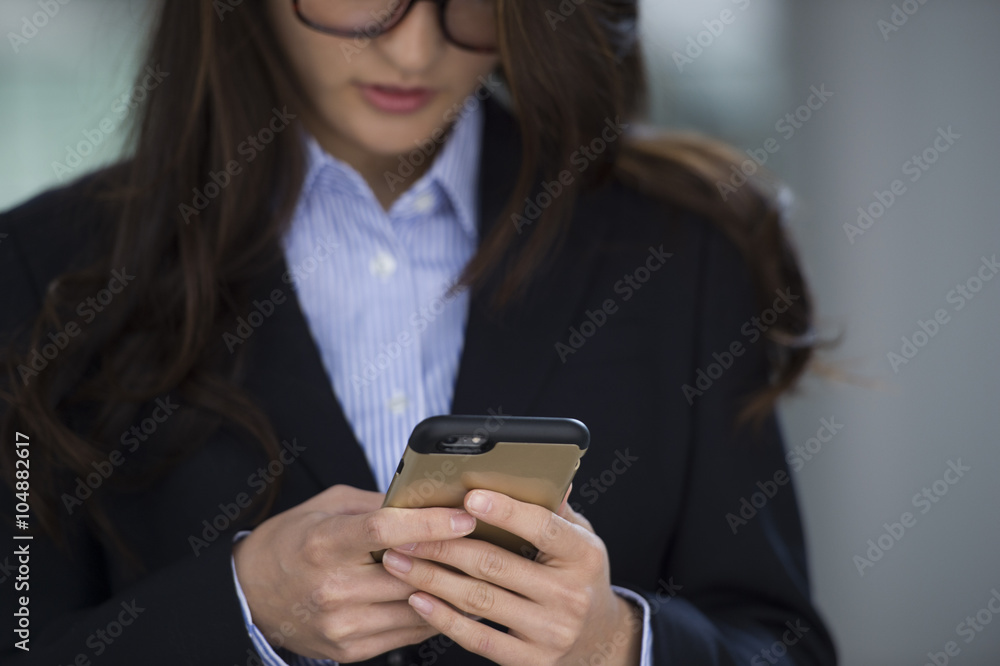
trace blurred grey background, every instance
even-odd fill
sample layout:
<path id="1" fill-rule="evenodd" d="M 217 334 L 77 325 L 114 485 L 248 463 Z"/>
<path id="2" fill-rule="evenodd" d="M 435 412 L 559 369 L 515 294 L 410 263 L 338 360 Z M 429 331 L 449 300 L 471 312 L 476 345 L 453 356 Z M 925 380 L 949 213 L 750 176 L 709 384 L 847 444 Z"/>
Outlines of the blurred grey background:
<path id="1" fill-rule="evenodd" d="M 1000 253 L 997 201 L 1000 3 L 993 0 L 852 0 L 825 3 L 770 0 L 643 0 L 643 30 L 653 86 L 652 119 L 660 125 L 708 132 L 760 157 L 770 147 L 766 165 L 792 187 L 797 199 L 790 225 L 816 296 L 822 331 L 845 336 L 822 360 L 842 378 L 813 375 L 781 407 L 787 442 L 800 468 L 792 474 L 803 507 L 816 598 L 834 630 L 844 665 L 887 666 L 956 663 L 966 666 L 994 666 L 1000 662 L 1000 616 L 988 607 L 1000 608 L 1000 450 L 997 433 L 1000 422 L 1000 279 L 977 283 L 983 262 Z M 0 210 L 114 159 L 121 149 L 137 52 L 147 31 L 147 0 L 72 0 L 25 42 L 10 39 L 40 7 L 32 0 L 2 0 L 0 18 Z M 70 150 L 99 130 L 102 139 L 93 152 L 70 161 Z M 823 419 L 844 425 L 829 442 L 813 441 Z M 922 333 L 939 309 L 948 315 L 932 337 Z M 902 533 L 895 525 L 906 511 L 914 516 Z M 859 206 L 873 216 L 858 225 Z"/>

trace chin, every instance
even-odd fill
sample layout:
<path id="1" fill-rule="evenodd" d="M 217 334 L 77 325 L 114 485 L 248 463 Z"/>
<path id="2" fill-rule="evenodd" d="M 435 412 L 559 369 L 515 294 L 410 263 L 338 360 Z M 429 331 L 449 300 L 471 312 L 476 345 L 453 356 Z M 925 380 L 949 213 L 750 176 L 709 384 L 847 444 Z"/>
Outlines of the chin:
<path id="1" fill-rule="evenodd" d="M 393 122 L 366 122 L 364 128 L 359 128 L 355 135 L 359 144 L 372 153 L 383 156 L 392 156 L 404 154 L 416 150 L 433 142 L 431 138 L 437 128 L 444 125 L 443 121 L 439 124 L 425 121 L 420 122 L 415 119 L 406 120 L 401 118 Z"/>

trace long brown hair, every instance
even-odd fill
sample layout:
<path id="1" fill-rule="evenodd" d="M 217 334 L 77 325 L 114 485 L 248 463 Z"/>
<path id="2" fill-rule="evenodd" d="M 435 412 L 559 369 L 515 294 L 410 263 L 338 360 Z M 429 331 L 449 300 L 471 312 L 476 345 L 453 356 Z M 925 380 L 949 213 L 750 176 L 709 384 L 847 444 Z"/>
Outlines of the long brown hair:
<path id="1" fill-rule="evenodd" d="M 58 538 L 59 498 L 67 479 L 88 474 L 91 464 L 118 446 L 108 435 L 133 422 L 143 403 L 169 392 L 183 400 L 186 425 L 206 433 L 206 424 L 230 423 L 250 434 L 269 458 L 279 451 L 276 435 L 262 412 L 239 386 L 241 355 L 216 354 L 222 329 L 244 310 L 249 282 L 280 256 L 278 240 L 293 211 L 304 176 L 301 144 L 294 132 L 283 132 L 205 206 L 195 206 L 195 194 L 232 160 L 241 141 L 264 126 L 275 109 L 298 109 L 304 100 L 269 24 L 265 1 L 249 0 L 220 18 L 211 3 L 162 2 L 145 62 L 170 74 L 137 114 L 130 158 L 89 178 L 89 200 L 105 220 L 95 261 L 59 276 L 46 291 L 42 310 L 16 350 L 5 355 L 2 396 L 9 405 L 0 432 L 4 445 L 0 467 L 13 469 L 14 429 L 33 432 L 32 508 L 44 526 Z M 660 136 L 624 140 L 600 156 L 588 180 L 579 179 L 535 220 L 512 261 L 504 258 L 518 234 L 514 224 L 496 223 L 465 270 L 464 280 L 476 290 L 500 275 L 493 301 L 499 308 L 516 299 L 565 237 L 575 199 L 586 189 L 613 177 L 681 209 L 696 212 L 726 233 L 745 254 L 762 307 L 780 287 L 802 295 L 772 328 L 772 382 L 756 394 L 747 414 L 766 414 L 779 394 L 794 384 L 813 351 L 808 343 L 794 344 L 811 328 L 811 302 L 781 226 L 781 210 L 766 189 L 755 181 L 722 198 L 715 183 L 726 180 L 737 153 L 705 138 Z M 591 0 L 581 4 L 547 0 L 499 0 L 501 69 L 520 129 L 522 161 L 514 192 L 501 219 L 509 220 L 542 179 L 552 180 L 567 166 L 573 148 L 599 134 L 607 118 L 635 118 L 644 100 L 644 79 L 636 33 L 636 0 Z M 126 265 L 136 277 L 116 300 L 39 374 L 24 382 L 17 368 L 71 318 L 72 305 L 106 285 L 111 270 Z M 97 502 L 88 502 L 85 513 L 103 535 L 122 545 Z M 159 474 L 185 449 L 160 454 Z M 277 490 L 272 484 L 259 509 L 264 517 Z M 71 409 L 87 414 L 85 421 L 67 422 Z"/>

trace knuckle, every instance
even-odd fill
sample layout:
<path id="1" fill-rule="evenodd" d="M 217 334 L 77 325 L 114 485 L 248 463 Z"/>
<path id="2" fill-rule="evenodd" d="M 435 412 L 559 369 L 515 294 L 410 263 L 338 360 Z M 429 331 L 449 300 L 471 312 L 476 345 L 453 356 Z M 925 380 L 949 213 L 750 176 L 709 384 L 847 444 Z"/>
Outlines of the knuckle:
<path id="1" fill-rule="evenodd" d="M 557 541 L 562 536 L 563 528 L 563 524 L 559 518 L 553 513 L 549 512 L 544 517 L 538 531 L 540 538 L 541 544 L 538 544 L 543 551 L 547 549 L 546 547 Z"/>
<path id="2" fill-rule="evenodd" d="M 576 631 L 568 625 L 560 623 L 555 623 L 550 627 L 549 638 L 550 645 L 562 656 L 571 651 L 575 645 L 577 637 Z"/>
<path id="3" fill-rule="evenodd" d="M 418 587 L 429 590 L 437 589 L 440 579 L 440 575 L 437 566 L 428 566 L 414 567 L 412 571 L 416 572 L 415 576 L 419 583 Z"/>
<path id="4" fill-rule="evenodd" d="M 352 663 L 361 661 L 371 656 L 352 643 L 349 643 L 340 647 L 337 659 L 337 663 Z"/>
<path id="5" fill-rule="evenodd" d="M 501 523 L 508 523 L 513 517 L 515 512 L 514 504 L 509 501 L 503 501 L 499 503 L 497 517 Z"/>
<path id="6" fill-rule="evenodd" d="M 474 631 L 470 641 L 474 652 L 484 655 L 489 655 L 493 653 L 495 646 L 495 642 L 491 633 L 483 629 L 482 626 L 477 624 L 478 629 Z"/>
<path id="7" fill-rule="evenodd" d="M 426 558 L 426 559 L 437 560 L 446 558 L 449 553 L 449 543 L 445 541 L 431 541 L 421 544 L 422 554 L 421 556 Z"/>
<path id="8" fill-rule="evenodd" d="M 479 557 L 476 565 L 476 569 L 479 577 L 497 580 L 504 578 L 508 567 L 504 557 L 499 551 L 492 548 L 487 548 Z"/>
<path id="9" fill-rule="evenodd" d="M 594 535 L 589 535 L 586 547 L 582 549 L 581 560 L 581 564 L 591 573 L 596 574 L 604 570 L 607 557 L 606 547 L 600 539 Z"/>
<path id="10" fill-rule="evenodd" d="M 346 619 L 338 614 L 336 617 L 328 617 L 323 620 L 319 630 L 324 639 L 330 643 L 338 647 L 341 652 L 341 657 L 343 657 L 343 651 L 347 649 L 344 644 L 351 634 Z"/>
<path id="11" fill-rule="evenodd" d="M 337 605 L 341 599 L 341 591 L 337 585 L 327 582 L 314 587 L 310 594 L 309 601 L 316 607 L 320 609 L 328 609 Z"/>
<path id="12" fill-rule="evenodd" d="M 364 516 L 362 527 L 365 538 L 370 542 L 381 545 L 387 545 L 386 540 L 389 532 L 389 528 L 384 515 L 380 510 Z"/>
<path id="13" fill-rule="evenodd" d="M 459 614 L 452 612 L 446 614 L 441 623 L 440 633 L 444 634 L 446 636 L 452 637 L 455 635 L 456 623 L 458 622 Z"/>
<path id="14" fill-rule="evenodd" d="M 423 537 L 422 541 L 434 541 L 440 538 L 441 528 L 442 522 L 435 512 L 423 511 L 421 513 L 422 519 L 419 524 L 420 524 Z"/>
<path id="15" fill-rule="evenodd" d="M 490 612 L 495 606 L 497 601 L 495 592 L 493 586 L 483 581 L 478 581 L 472 584 L 466 596 L 466 603 L 468 608 L 480 615 Z"/>
<path id="16" fill-rule="evenodd" d="M 562 607 L 569 616 L 575 620 L 586 617 L 590 611 L 591 603 L 590 595 L 586 591 L 575 589 L 566 589 L 562 596 Z"/>
<path id="17" fill-rule="evenodd" d="M 321 529 L 323 524 L 311 526 L 307 531 L 302 548 L 302 557 L 306 564 L 313 567 L 317 567 L 321 565 L 328 555 L 327 540 L 325 532 Z"/>

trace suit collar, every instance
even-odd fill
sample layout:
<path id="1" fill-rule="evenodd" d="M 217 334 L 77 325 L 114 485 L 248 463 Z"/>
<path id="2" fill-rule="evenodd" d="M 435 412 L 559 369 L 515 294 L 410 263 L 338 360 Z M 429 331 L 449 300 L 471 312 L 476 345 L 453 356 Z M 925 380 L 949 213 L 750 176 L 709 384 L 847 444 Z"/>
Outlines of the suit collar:
<path id="1" fill-rule="evenodd" d="M 288 282 L 281 279 L 288 269 L 282 256 L 252 290 L 253 295 L 270 293 L 278 283 L 288 299 L 264 325 L 255 330 L 247 364 L 246 385 L 264 407 L 280 437 L 305 447 L 300 459 L 321 488 L 344 482 L 363 489 L 376 490 L 377 486 L 362 449 L 354 435 L 330 383 L 301 308 Z M 490 409 L 511 415 L 531 414 L 531 404 L 546 375 L 560 362 L 554 344 L 563 339 L 588 285 L 596 243 L 576 247 L 571 257 L 562 254 L 518 306 L 501 316 L 492 311 L 483 294 L 473 293 L 451 413 L 486 414 Z M 486 100 L 479 174 L 479 228 L 481 240 L 493 224 L 504 223 L 498 218 L 514 186 L 520 163 L 520 139 L 514 118 L 494 100 Z M 598 238 L 612 212 L 599 205 L 580 206 L 573 225 L 585 229 L 589 238 Z"/>

